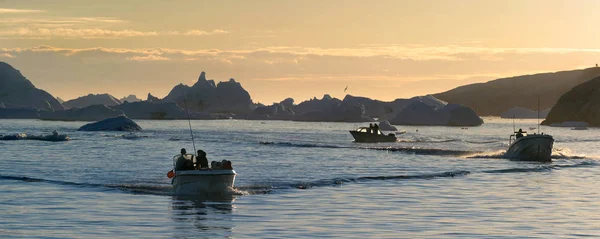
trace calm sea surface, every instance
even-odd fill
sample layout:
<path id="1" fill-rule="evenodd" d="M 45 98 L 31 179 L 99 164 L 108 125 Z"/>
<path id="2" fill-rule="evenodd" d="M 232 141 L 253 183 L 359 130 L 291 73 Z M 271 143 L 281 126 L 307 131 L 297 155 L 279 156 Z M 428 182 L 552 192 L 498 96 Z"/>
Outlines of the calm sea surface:
<path id="1" fill-rule="evenodd" d="M 406 130 L 397 143 L 354 144 L 348 130 L 362 125 L 350 123 L 304 123 L 300 122 L 223 120 L 215 121 L 192 121 L 197 148 L 207 151 L 209 160 L 231 160 L 238 174 L 236 185 L 239 195 L 227 198 L 183 198 L 170 195 L 171 185 L 166 173 L 172 168 L 172 158 L 182 148 L 193 149 L 187 121 L 137 121 L 144 129 L 136 140 L 125 139 L 119 132 L 79 132 L 75 130 L 87 122 L 55 122 L 31 120 L 0 120 L 0 134 L 18 133 L 47 134 L 54 130 L 70 135 L 73 140 L 68 142 L 0 141 L 0 238 L 525 238 L 561 238 L 600 237 L 600 131 L 542 127 L 542 132 L 550 134 L 556 139 L 552 163 L 516 162 L 501 158 L 513 127 L 511 119 L 486 118 L 482 127 L 413 127 L 399 126 L 399 130 Z M 536 126 L 536 120 L 519 120 L 516 125 L 526 130 Z"/>

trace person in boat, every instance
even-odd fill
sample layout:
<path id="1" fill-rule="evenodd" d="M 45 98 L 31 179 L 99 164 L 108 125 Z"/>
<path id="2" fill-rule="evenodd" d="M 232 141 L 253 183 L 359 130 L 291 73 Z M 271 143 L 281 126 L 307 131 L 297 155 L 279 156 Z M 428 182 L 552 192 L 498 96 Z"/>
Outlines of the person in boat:
<path id="1" fill-rule="evenodd" d="M 186 148 L 182 148 L 180 152 L 181 153 L 179 157 L 177 159 L 175 165 L 175 170 L 193 170 L 194 168 L 193 163 L 189 158 L 188 160 L 185 156 L 187 153 L 185 149 Z"/>
<path id="2" fill-rule="evenodd" d="M 206 152 L 202 150 L 198 150 L 197 152 L 196 163 L 197 164 L 196 167 L 198 169 L 203 168 L 207 168 L 209 167 L 208 162 L 206 155 Z"/>
<path id="3" fill-rule="evenodd" d="M 372 133 L 373 129 L 373 125 L 371 122 L 367 131 L 367 133 L 370 133 L 368 134 Z"/>
<path id="4" fill-rule="evenodd" d="M 379 128 L 379 127 L 376 122 L 373 126 L 373 134 L 378 134 Z"/>
<path id="5" fill-rule="evenodd" d="M 516 136 L 517 139 L 523 137 L 524 136 L 523 133 L 522 129 L 520 128 L 517 133 Z"/>

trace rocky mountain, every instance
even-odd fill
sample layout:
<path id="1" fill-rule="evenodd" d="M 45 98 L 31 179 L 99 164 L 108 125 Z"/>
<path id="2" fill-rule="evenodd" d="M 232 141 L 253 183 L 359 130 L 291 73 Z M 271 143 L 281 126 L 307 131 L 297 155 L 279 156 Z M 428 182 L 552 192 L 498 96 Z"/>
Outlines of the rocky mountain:
<path id="1" fill-rule="evenodd" d="M 146 101 L 153 102 L 159 102 L 160 100 L 159 98 L 154 96 L 150 93 L 148 93 Z"/>
<path id="2" fill-rule="evenodd" d="M 214 80 L 207 80 L 205 72 L 201 72 L 197 82 L 191 87 L 186 85 L 180 84 L 174 87 L 171 91 L 162 101 L 165 102 L 174 102 L 182 108 L 186 107 L 191 111 L 215 113 L 222 113 L 245 114 L 252 112 L 254 106 L 248 92 L 242 87 L 240 83 L 236 82 L 233 78 L 226 82 L 220 82 L 216 85 Z"/>
<path id="3" fill-rule="evenodd" d="M 63 106 L 51 95 L 45 91 L 37 88 L 17 70 L 10 65 L 4 62 L 0 62 L 0 103 L 6 108 L 33 108 L 43 110 L 64 110 Z"/>
<path id="4" fill-rule="evenodd" d="M 126 97 L 124 97 L 118 100 L 122 103 L 127 102 L 131 103 L 141 101 L 143 100 L 136 97 L 138 96 L 132 94 Z"/>
<path id="5" fill-rule="evenodd" d="M 581 122 L 585 122 L 592 126 L 596 127 L 600 126 L 600 77 L 596 77 L 577 86 L 576 86 L 561 96 L 555 106 L 551 110 L 546 118 L 542 123 L 544 125 L 550 125 L 573 121 Z"/>
<path id="6" fill-rule="evenodd" d="M 530 109 L 538 109 L 538 95 L 540 102 L 540 109 L 552 108 L 561 96 L 572 88 L 588 80 L 600 75 L 600 67 L 594 67 L 581 70 L 564 71 L 551 73 L 545 73 L 512 77 L 499 79 L 483 83 L 472 84 L 458 87 L 452 90 L 434 95 L 435 97 L 450 103 L 461 104 L 475 110 L 478 115 L 489 116 L 499 116 L 504 112 L 513 107 L 518 106 Z"/>
<path id="7" fill-rule="evenodd" d="M 84 108 L 88 106 L 95 105 L 100 105 L 113 106 L 121 104 L 121 101 L 109 94 L 88 94 L 88 95 L 80 97 L 76 99 L 70 100 L 63 103 L 63 106 L 68 109 L 73 108 Z"/>

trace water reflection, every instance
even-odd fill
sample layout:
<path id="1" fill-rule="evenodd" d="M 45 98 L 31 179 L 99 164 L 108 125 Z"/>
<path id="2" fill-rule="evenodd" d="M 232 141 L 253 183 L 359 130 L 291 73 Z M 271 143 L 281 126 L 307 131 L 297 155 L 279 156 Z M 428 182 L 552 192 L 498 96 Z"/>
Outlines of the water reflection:
<path id="1" fill-rule="evenodd" d="M 172 213 L 172 218 L 176 224 L 174 232 L 177 237 L 185 237 L 193 235 L 195 237 L 205 237 L 224 236 L 228 237 L 232 235 L 232 229 L 234 226 L 232 219 L 232 213 L 234 206 L 235 196 L 225 196 L 221 195 L 216 197 L 180 196 L 173 196 L 171 205 Z M 200 234 L 196 233 L 203 232 Z"/>

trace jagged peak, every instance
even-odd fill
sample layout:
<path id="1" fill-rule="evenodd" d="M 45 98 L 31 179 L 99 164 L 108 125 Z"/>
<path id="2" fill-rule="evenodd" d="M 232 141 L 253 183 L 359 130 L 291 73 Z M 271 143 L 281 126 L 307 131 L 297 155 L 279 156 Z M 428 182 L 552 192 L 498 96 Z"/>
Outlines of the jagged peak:
<path id="1" fill-rule="evenodd" d="M 206 73 L 203 71 L 202 71 L 198 79 L 198 81 L 207 81 L 206 77 Z"/>

